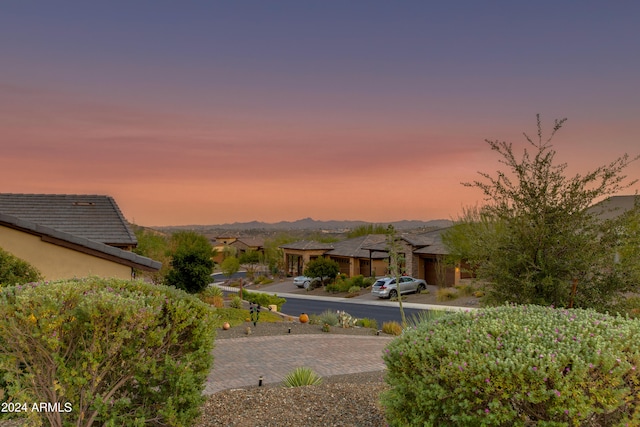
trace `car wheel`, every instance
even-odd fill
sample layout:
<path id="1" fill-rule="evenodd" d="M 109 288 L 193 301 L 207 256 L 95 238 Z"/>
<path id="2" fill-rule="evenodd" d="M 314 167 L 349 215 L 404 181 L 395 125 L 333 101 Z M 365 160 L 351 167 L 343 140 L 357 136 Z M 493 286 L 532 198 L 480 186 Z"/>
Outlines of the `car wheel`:
<path id="1" fill-rule="evenodd" d="M 303 284 L 303 288 L 307 290 L 309 289 L 310 285 L 310 281 L 305 281 Z"/>
<path id="2" fill-rule="evenodd" d="M 396 290 L 390 290 L 389 295 L 389 297 L 390 299 L 395 298 L 399 295 L 398 294 Z"/>
<path id="3" fill-rule="evenodd" d="M 425 285 L 421 283 L 420 283 L 417 288 L 417 289 L 416 293 L 420 293 L 426 289 Z"/>

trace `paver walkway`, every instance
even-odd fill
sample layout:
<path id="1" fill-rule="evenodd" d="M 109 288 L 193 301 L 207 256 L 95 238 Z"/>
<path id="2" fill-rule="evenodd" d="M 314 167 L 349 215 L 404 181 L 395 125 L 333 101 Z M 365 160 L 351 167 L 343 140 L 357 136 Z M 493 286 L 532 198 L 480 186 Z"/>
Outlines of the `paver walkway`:
<path id="1" fill-rule="evenodd" d="M 327 376 L 384 370 L 385 366 L 382 357 L 383 348 L 394 338 L 383 336 L 363 336 L 320 334 L 249 337 L 216 340 L 214 351 L 214 367 L 208 378 L 204 394 L 211 394 L 227 389 L 257 385 L 262 375 L 263 384 L 280 383 L 286 375 L 294 369 L 303 366 L 313 369 L 320 376 Z"/>

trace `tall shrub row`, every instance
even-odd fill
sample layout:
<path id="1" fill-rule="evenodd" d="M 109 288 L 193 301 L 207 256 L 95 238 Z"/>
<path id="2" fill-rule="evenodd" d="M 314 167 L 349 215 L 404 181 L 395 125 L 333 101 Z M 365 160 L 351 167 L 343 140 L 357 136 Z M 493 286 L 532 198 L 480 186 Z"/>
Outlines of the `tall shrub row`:
<path id="1" fill-rule="evenodd" d="M 388 381 L 392 388 L 382 397 L 389 423 L 396 426 L 611 426 L 640 425 L 640 347 L 636 339 L 640 334 L 640 321 L 611 316 L 589 310 L 558 309 L 524 305 L 503 307 L 447 315 L 443 318 L 421 323 L 414 328 L 406 331 L 386 348 L 383 356 L 388 369 Z"/>
<path id="2" fill-rule="evenodd" d="M 49 283 L 35 283 L 1 289 L 0 295 L 0 376 L 4 376 L 4 398 L 12 402 L 47 403 L 71 411 L 59 410 L 43 412 L 26 411 L 35 422 L 45 417 L 48 424 L 54 426 L 124 425 L 129 426 L 158 425 L 187 426 L 198 414 L 206 377 L 212 365 L 211 351 L 215 337 L 214 314 L 208 306 L 194 297 L 173 288 L 136 282 L 91 278 Z"/>

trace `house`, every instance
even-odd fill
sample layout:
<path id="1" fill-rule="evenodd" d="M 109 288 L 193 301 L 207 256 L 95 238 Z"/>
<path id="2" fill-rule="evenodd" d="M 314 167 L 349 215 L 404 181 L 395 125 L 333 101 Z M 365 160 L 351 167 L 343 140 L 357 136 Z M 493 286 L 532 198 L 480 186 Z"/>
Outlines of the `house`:
<path id="1" fill-rule="evenodd" d="M 298 275 L 302 275 L 305 267 L 307 263 L 325 254 L 329 250 L 333 249 L 333 245 L 334 244 L 303 240 L 279 246 L 283 251 L 287 274 L 295 276 Z"/>
<path id="2" fill-rule="evenodd" d="M 236 256 L 239 257 L 243 254 L 249 251 L 264 253 L 264 247 L 265 241 L 263 238 L 255 237 L 247 237 L 235 236 L 228 234 L 230 235 L 216 236 L 211 242 L 212 246 L 215 251 L 214 261 L 219 264 L 223 262 L 228 253 L 228 248 L 234 248 Z"/>
<path id="3" fill-rule="evenodd" d="M 386 235 L 371 234 L 334 243 L 333 248 L 327 251 L 324 255 L 337 262 L 340 267 L 340 273 L 352 277 L 357 275 L 370 276 L 378 274 L 384 274 L 388 267 L 388 254 L 383 251 L 368 250 L 367 248 L 373 245 L 385 243 Z"/>
<path id="4" fill-rule="evenodd" d="M 114 200 L 110 196 L 89 195 L 11 194 L 4 193 L 0 195 L 0 247 L 31 264 L 41 272 L 47 280 L 53 280 L 94 275 L 104 277 L 113 277 L 127 279 L 133 278 L 135 270 L 156 271 L 162 266 L 159 262 L 135 254 L 130 250 L 136 247 L 138 242 Z"/>
<path id="5" fill-rule="evenodd" d="M 442 235 L 450 227 L 446 227 L 422 233 L 410 233 L 399 235 L 397 239 L 397 249 L 403 260 L 401 268 L 401 273 L 425 280 L 429 284 L 444 286 L 452 286 L 458 284 L 461 277 L 460 268 L 446 265 L 444 261 L 448 251 L 442 241 Z M 388 246 L 387 241 L 366 247 L 372 252 L 385 253 L 388 260 Z"/>
<path id="6" fill-rule="evenodd" d="M 232 243 L 236 241 L 238 238 L 237 236 L 227 235 L 222 236 L 217 236 L 209 241 L 212 246 L 215 254 L 213 257 L 214 262 L 218 264 L 222 263 L 224 261 L 226 254 L 226 249 L 228 249 Z"/>
<path id="7" fill-rule="evenodd" d="M 373 277 L 389 274 L 389 249 L 386 235 L 376 235 L 372 234 L 330 244 L 326 244 L 310 241 L 302 241 L 280 246 L 284 252 L 285 260 L 290 275 L 299 275 L 303 273 L 305 265 L 310 261 L 320 256 L 324 256 L 336 261 L 340 267 L 340 272 L 351 277 L 358 275 Z M 409 234 L 403 234 L 397 237 L 398 252 L 403 260 L 402 273 L 426 280 L 429 284 L 440 284 L 450 286 L 457 284 L 461 277 L 460 268 L 445 265 L 444 258 L 448 253 L 442 241 L 442 235 L 448 228 L 443 228 L 423 233 Z"/>
<path id="8" fill-rule="evenodd" d="M 265 241 L 263 238 L 255 237 L 239 237 L 228 245 L 235 248 L 237 253 L 237 257 L 239 257 L 243 254 L 247 252 L 253 251 L 255 252 L 264 253 L 264 247 Z"/>

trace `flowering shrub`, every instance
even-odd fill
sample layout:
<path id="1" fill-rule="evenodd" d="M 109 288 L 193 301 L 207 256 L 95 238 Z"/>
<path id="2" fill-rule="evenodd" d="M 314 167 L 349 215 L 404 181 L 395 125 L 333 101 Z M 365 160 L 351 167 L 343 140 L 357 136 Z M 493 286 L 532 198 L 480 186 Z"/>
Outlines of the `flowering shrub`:
<path id="1" fill-rule="evenodd" d="M 213 310 L 196 298 L 176 289 L 139 282 L 91 278 L 4 288 L 0 294 L 0 376 L 4 375 L 6 383 L 5 397 L 15 402 L 45 402 L 70 411 L 28 412 L 29 417 L 45 418 L 51 426 L 74 425 L 162 425 L 179 426 L 188 425 L 198 414 L 204 385 L 212 364 L 211 352 L 215 335 Z"/>
<path id="2" fill-rule="evenodd" d="M 640 348 L 636 340 L 640 333 L 640 321 L 606 315 L 589 310 L 556 309 L 530 305 L 526 306 L 506 306 L 469 312 L 458 312 L 436 320 L 420 323 L 389 344 L 383 356 L 388 369 L 387 380 L 391 387 L 382 397 L 389 424 L 396 426 L 420 425 L 439 426 L 527 426 L 640 425 Z"/>

